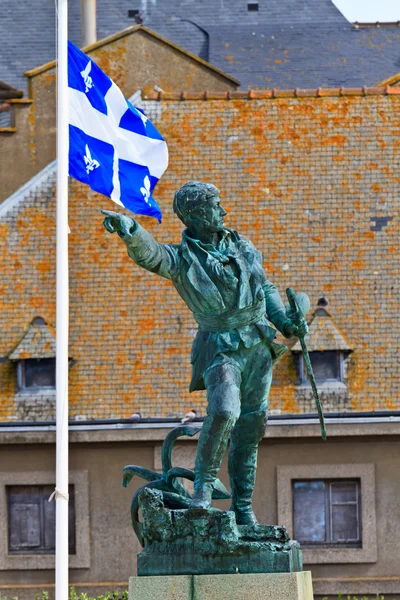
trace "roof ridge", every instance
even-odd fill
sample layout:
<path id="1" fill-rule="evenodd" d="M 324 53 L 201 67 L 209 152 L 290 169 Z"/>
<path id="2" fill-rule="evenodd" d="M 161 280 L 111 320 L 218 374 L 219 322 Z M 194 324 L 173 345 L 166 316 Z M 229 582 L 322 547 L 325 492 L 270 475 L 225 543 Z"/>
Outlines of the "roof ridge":
<path id="1" fill-rule="evenodd" d="M 400 72 L 397 72 L 397 73 L 386 79 L 378 83 L 378 85 L 388 87 L 390 87 L 398 85 L 400 81 Z"/>
<path id="2" fill-rule="evenodd" d="M 202 92 L 183 91 L 179 93 L 161 92 L 151 92 L 143 96 L 143 100 L 151 101 L 170 100 L 204 100 L 259 99 L 290 98 L 313 97 L 335 97 L 360 96 L 400 95 L 400 88 L 387 85 L 376 86 L 325 88 L 298 88 L 287 90 L 278 88 L 257 90 L 239 91 L 214 92 L 206 90 Z"/>
<path id="3" fill-rule="evenodd" d="M 30 193 L 34 191 L 53 175 L 56 175 L 56 160 L 54 160 L 43 169 L 24 184 L 15 192 L 0 204 L 0 220 L 10 210 L 15 207 L 25 199 Z"/>
<path id="4" fill-rule="evenodd" d="M 206 61 L 184 48 L 162 36 L 144 25 L 134 25 L 81 48 L 82 52 L 89 53 L 121 38 L 136 32 L 142 32 L 161 41 L 180 53 L 185 55 L 191 59 L 236 84 L 240 86 L 240 81 L 213 64 Z M 33 77 L 56 66 L 56 60 L 53 60 L 29 70 L 23 74 L 28 78 Z"/>

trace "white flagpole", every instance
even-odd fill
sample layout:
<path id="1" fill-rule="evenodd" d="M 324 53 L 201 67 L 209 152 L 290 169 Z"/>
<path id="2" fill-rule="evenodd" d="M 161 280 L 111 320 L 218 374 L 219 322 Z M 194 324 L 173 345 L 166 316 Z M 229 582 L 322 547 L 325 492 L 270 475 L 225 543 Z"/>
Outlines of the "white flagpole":
<path id="1" fill-rule="evenodd" d="M 56 263 L 56 495 L 56 600 L 68 600 L 68 458 L 68 335 L 69 313 L 68 253 L 68 97 L 68 0 L 58 0 L 57 73 L 57 240 Z"/>

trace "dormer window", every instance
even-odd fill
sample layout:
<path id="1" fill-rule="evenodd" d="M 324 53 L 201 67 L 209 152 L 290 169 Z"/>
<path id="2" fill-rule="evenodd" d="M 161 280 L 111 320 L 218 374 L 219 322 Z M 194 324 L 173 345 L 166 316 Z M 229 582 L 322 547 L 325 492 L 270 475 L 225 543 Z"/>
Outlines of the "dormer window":
<path id="1" fill-rule="evenodd" d="M 343 353 L 339 351 L 329 350 L 325 351 L 314 351 L 309 353 L 310 358 L 315 378 L 317 383 L 342 382 L 343 380 Z M 304 362 L 303 356 L 299 355 L 298 374 L 300 383 L 305 384 L 309 383 L 307 371 Z"/>
<path id="2" fill-rule="evenodd" d="M 43 358 L 35 359 L 30 359 L 20 360 L 18 363 L 18 386 L 20 390 L 28 390 L 35 391 L 43 389 L 55 389 L 55 358 Z"/>
<path id="3" fill-rule="evenodd" d="M 351 351 L 350 347 L 340 331 L 334 323 L 327 309 L 328 301 L 324 297 L 319 299 L 317 307 L 309 324 L 309 331 L 306 337 L 306 342 L 317 385 L 329 386 L 329 384 L 344 384 L 344 361 Z M 310 383 L 300 344 L 298 341 L 291 349 L 297 360 L 297 376 L 298 383 L 302 386 L 310 386 Z"/>
<path id="4" fill-rule="evenodd" d="M 17 383 L 18 391 L 24 393 L 35 393 L 41 391 L 48 392 L 55 389 L 56 344 L 54 332 L 42 317 L 38 316 L 33 320 L 17 346 L 8 357 L 17 364 Z"/>

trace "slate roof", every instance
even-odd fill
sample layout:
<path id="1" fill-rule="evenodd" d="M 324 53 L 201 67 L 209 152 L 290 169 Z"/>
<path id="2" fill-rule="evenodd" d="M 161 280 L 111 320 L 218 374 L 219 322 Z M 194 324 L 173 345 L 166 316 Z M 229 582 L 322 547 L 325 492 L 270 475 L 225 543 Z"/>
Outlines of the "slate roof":
<path id="1" fill-rule="evenodd" d="M 8 358 L 14 361 L 24 359 L 37 358 L 35 359 L 50 358 L 54 358 L 56 355 L 56 341 L 54 332 L 45 322 L 42 318 L 38 317 L 33 320 L 27 332 L 21 340 L 17 347 L 13 351 Z"/>
<path id="2" fill-rule="evenodd" d="M 304 96 L 302 92 L 258 93 L 236 92 L 221 94 L 218 100 L 198 94 L 149 102 L 143 106 L 167 140 L 172 161 L 157 187 L 157 199 L 165 212 L 162 226 L 143 216 L 139 220 L 161 243 L 179 243 L 182 227 L 172 212 L 172 197 L 178 185 L 193 178 L 215 182 L 222 191 L 230 225 L 249 238 L 264 255 L 265 272 L 283 294 L 288 285 L 308 293 L 312 301 L 328 295 L 342 336 L 352 350 L 346 366 L 347 391 L 339 401 L 337 393 L 323 399 L 326 412 L 399 409 L 400 381 L 398 374 L 400 331 L 395 325 L 400 280 L 398 252 L 399 229 L 398 198 L 393 192 L 398 182 L 398 122 L 400 94 L 377 88 L 369 90 L 335 90 Z M 99 211 L 112 203 L 72 179 L 69 192 L 70 258 L 70 354 L 74 359 L 69 378 L 70 415 L 91 418 L 127 418 L 139 409 L 143 417 L 180 417 L 193 407 L 201 417 L 206 410 L 205 393 L 187 394 L 190 375 L 190 348 L 196 331 L 195 322 L 170 282 L 138 268 L 129 258 L 120 241 L 103 230 Z M 55 323 L 55 167 L 53 163 L 0 206 L 0 230 L 5 250 L 2 263 L 2 335 L 0 339 L 0 358 L 8 357 L 26 333 L 27 326 L 38 313 L 49 323 Z M 23 405 L 16 396 L 16 370 L 11 360 L 0 360 L 0 420 L 31 418 L 41 420 L 54 417 L 54 404 L 37 403 L 36 397 Z M 299 396 L 293 354 L 287 352 L 275 366 L 269 406 L 284 413 L 314 411 L 307 397 Z"/>
<path id="3" fill-rule="evenodd" d="M 335 25 L 323 23 L 290 24 L 225 27 L 210 27 L 210 61 L 241 81 L 241 88 L 256 88 L 275 87 L 285 89 L 296 87 L 325 87 L 374 85 L 397 72 L 400 64 L 400 27 L 356 29 L 345 21 Z"/>
<path id="4" fill-rule="evenodd" d="M 297 23 L 309 23 L 322 22 L 335 24 L 343 22 L 345 18 L 331 0 L 263 0 L 259 2 L 259 10 L 255 12 L 247 11 L 247 2 L 243 0 L 229 0 L 229 3 L 213 0 L 184 0 L 163 0 L 159 2 L 153 0 L 140 10 L 143 21 L 156 23 L 169 21 L 176 22 L 180 19 L 189 19 L 194 23 L 199 23 L 203 25 L 219 24 L 224 25 L 244 24 L 249 23 L 280 24 L 284 22 Z"/>
<path id="5" fill-rule="evenodd" d="M 144 14 L 144 23 L 172 40 L 177 39 L 182 46 L 187 47 L 195 35 L 201 35 L 195 26 L 200 27 L 206 37 L 201 48 L 203 57 L 241 81 L 241 89 L 273 87 L 288 89 L 298 87 L 325 87 L 374 85 L 398 72 L 400 65 L 400 28 L 394 23 L 389 27 L 365 27 L 350 24 L 330 0 L 267 0 L 259 3 L 259 12 L 251 13 L 243 12 L 244 3 L 232 0 L 229 15 L 224 14 L 221 5 L 211 11 L 210 0 L 198 4 L 197 9 L 190 0 L 178 10 L 174 10 L 174 0 L 167 0 L 160 6 L 149 7 Z"/>
<path id="6" fill-rule="evenodd" d="M 309 331 L 306 338 L 307 348 L 309 352 L 320 351 L 330 351 L 334 350 L 343 351 L 350 351 L 352 350 L 340 331 L 334 324 L 328 311 L 322 307 L 318 307 L 314 313 L 311 321 L 309 324 Z M 302 352 L 301 346 L 298 340 L 295 345 L 290 349 L 294 352 Z"/>
<path id="7" fill-rule="evenodd" d="M 349 23 L 330 0 L 262 0 L 258 12 L 248 12 L 245 0 L 230 0 L 226 2 L 186 0 L 154 0 L 150 2 L 141 2 L 140 17 L 144 25 L 240 80 L 243 88 L 281 87 L 359 86 L 376 84 L 398 72 L 400 67 L 400 28 L 396 26 L 376 28 L 356 28 Z M 26 90 L 27 84 L 23 76 L 23 72 L 55 58 L 54 5 L 44 6 L 43 0 L 27 0 L 22 4 L 14 4 L 2 13 L 0 32 L 2 43 L 2 60 L 0 66 L 0 77 L 13 85 Z M 128 7 L 120 0 L 97 0 L 97 37 L 101 39 L 124 29 L 134 23 L 128 16 Z M 81 40 L 79 5 L 78 1 L 70 3 L 69 38 L 79 46 Z M 22 41 L 19 29 L 28 12 L 31 26 L 25 29 Z"/>

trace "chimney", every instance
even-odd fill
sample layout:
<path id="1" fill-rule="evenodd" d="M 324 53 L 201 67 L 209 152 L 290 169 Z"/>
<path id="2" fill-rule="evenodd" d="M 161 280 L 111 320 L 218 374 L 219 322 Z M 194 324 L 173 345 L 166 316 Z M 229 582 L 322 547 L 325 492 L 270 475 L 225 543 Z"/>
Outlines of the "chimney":
<path id="1" fill-rule="evenodd" d="M 93 43 L 97 41 L 96 28 L 96 0 L 81 0 L 81 17 L 82 39 L 82 46 L 86 46 Z"/>

